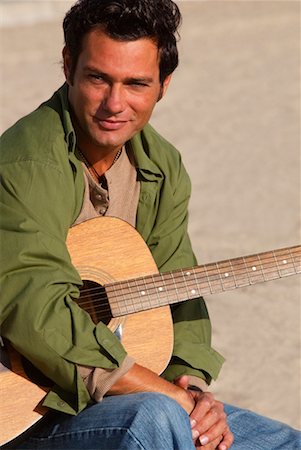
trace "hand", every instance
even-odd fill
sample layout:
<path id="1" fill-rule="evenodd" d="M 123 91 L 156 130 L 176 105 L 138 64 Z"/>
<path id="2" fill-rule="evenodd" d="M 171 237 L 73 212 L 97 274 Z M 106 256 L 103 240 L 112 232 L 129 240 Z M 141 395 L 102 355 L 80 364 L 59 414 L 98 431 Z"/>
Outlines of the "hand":
<path id="1" fill-rule="evenodd" d="M 221 450 L 225 450 L 229 449 L 233 442 L 233 435 L 228 427 L 226 415 L 224 411 L 223 404 L 215 399 L 211 393 L 198 391 L 188 391 L 188 377 L 186 376 L 182 376 L 175 380 L 174 383 L 188 392 L 194 401 L 195 405 L 190 415 L 193 439 L 197 450 L 211 450 L 216 449 Z"/>

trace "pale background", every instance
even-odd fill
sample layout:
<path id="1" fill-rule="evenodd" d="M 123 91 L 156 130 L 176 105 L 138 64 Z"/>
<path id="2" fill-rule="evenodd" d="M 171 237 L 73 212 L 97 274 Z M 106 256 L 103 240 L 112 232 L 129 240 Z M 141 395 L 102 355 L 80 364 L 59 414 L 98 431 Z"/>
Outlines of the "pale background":
<path id="1" fill-rule="evenodd" d="M 192 180 L 193 190 L 190 211 L 190 234 L 200 263 L 214 261 L 297 244 L 300 239 L 300 96 L 299 80 L 300 60 L 300 1 L 227 1 L 179 1 L 183 16 L 180 46 L 180 66 L 165 98 L 159 104 L 152 121 L 153 125 L 180 150 Z M 300 277 L 285 279 L 208 297 L 207 302 L 213 325 L 213 344 L 227 359 L 218 381 L 211 388 L 221 400 L 244 407 L 300 427 Z M 60 54 L 63 43 L 61 24 L 63 14 L 73 1 L 1 1 L 1 132 L 48 97 L 63 82 Z"/>

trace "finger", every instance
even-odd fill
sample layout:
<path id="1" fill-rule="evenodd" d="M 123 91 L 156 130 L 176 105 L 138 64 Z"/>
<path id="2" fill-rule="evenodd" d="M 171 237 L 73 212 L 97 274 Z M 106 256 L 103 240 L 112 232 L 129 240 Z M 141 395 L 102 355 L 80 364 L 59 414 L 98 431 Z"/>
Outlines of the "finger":
<path id="1" fill-rule="evenodd" d="M 222 426 L 217 425 L 217 426 L 212 428 L 209 432 L 204 435 L 199 436 L 198 441 L 204 446 L 210 443 L 215 441 L 219 436 L 222 436 L 222 440 L 220 442 L 221 446 L 223 443 L 224 447 L 225 448 L 221 448 L 218 450 L 225 450 L 231 446 L 234 440 L 233 435 L 230 430 L 228 426 L 221 432 L 223 428 L 223 424 L 220 425 Z"/>
<path id="2" fill-rule="evenodd" d="M 209 412 L 216 402 L 214 398 L 211 393 L 205 392 L 206 393 L 194 392 L 192 390 L 191 394 L 193 397 L 196 403 L 195 407 L 190 416 L 191 420 L 196 420 L 194 421 L 198 422 L 204 418 L 208 412 Z"/>
<path id="3" fill-rule="evenodd" d="M 225 423 L 222 420 L 216 424 L 212 427 L 204 434 L 200 434 L 197 428 L 193 428 L 192 430 L 192 434 L 193 440 L 198 440 L 202 446 L 206 445 L 211 442 L 215 441 L 219 436 L 225 436 L 225 435 L 227 431 L 227 424 Z"/>
<path id="4" fill-rule="evenodd" d="M 204 434 L 208 435 L 208 433 L 212 435 L 214 439 L 218 435 L 223 433 L 227 426 L 227 417 L 224 411 L 223 404 L 216 402 L 213 407 L 212 406 L 205 416 L 200 419 L 195 427 L 198 431 L 200 435 Z"/>
<path id="5" fill-rule="evenodd" d="M 234 437 L 231 431 L 228 428 L 228 431 L 224 434 L 223 438 L 218 447 L 218 450 L 228 450 L 231 446 L 234 440 Z"/>
<path id="6" fill-rule="evenodd" d="M 208 430 L 207 430 L 205 434 L 200 434 L 199 438 L 200 444 L 205 445 L 213 441 L 219 436 L 221 435 L 225 435 L 227 430 L 227 423 L 223 420 L 221 420 L 218 422 Z"/>
<path id="7" fill-rule="evenodd" d="M 211 442 L 206 445 L 201 445 L 198 440 L 195 444 L 196 449 L 199 450 L 214 450 L 218 448 L 218 446 L 222 440 L 223 438 L 223 436 L 221 435 L 212 442 Z"/>

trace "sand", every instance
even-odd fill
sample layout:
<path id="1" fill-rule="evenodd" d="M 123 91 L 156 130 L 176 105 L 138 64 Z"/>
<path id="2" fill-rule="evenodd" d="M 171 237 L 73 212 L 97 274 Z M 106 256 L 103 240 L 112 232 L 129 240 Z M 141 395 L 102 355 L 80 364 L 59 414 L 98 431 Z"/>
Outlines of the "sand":
<path id="1" fill-rule="evenodd" d="M 300 4 L 296 1 L 180 1 L 184 19 L 179 46 L 181 61 L 166 96 L 158 105 L 151 123 L 180 150 L 192 181 L 193 191 L 190 208 L 190 234 L 199 262 L 203 263 L 295 245 L 300 241 L 300 140 L 299 43 L 298 39 Z M 300 428 L 300 277 L 296 276 L 206 297 L 213 326 L 213 346 L 227 358 L 218 380 L 210 387 L 219 399 L 283 421 L 295 427 Z M 63 12 L 72 2 L 60 1 L 26 2 L 1 3 L 1 11 L 4 24 L 1 29 L 1 132 L 48 97 L 63 81 L 60 57 L 63 39 L 60 27 Z"/>

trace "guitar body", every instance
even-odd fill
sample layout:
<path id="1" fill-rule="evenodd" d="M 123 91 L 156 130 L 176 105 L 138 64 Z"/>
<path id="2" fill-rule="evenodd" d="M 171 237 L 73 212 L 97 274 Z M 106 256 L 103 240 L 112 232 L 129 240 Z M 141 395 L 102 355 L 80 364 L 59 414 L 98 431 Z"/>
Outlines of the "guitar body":
<path id="1" fill-rule="evenodd" d="M 73 265 L 77 268 L 82 280 L 89 280 L 102 285 L 116 281 L 128 280 L 142 276 L 151 275 L 159 271 L 146 244 L 134 228 L 127 223 L 116 218 L 104 217 L 89 220 L 70 229 L 67 240 L 67 244 Z M 173 326 L 169 305 L 158 308 L 129 315 L 119 318 L 112 318 L 108 325 L 109 329 L 114 332 L 121 328 L 121 341 L 127 352 L 140 364 L 159 374 L 163 372 L 170 359 L 173 347 Z M 78 304 L 85 309 L 79 299 Z"/>
<path id="2" fill-rule="evenodd" d="M 103 217 L 84 222 L 70 229 L 67 240 L 67 244 L 73 265 L 76 267 L 82 279 L 92 281 L 101 285 L 111 282 L 124 280 L 158 272 L 156 265 L 147 246 L 135 229 L 125 222 L 115 218 Z M 164 370 L 171 356 L 173 345 L 173 327 L 169 306 L 164 306 L 156 309 L 136 313 L 125 317 L 111 318 L 107 326 L 115 333 L 116 329 L 121 336 L 121 340 L 129 355 L 133 357 L 135 361 L 159 374 Z M 0 445 L 3 445 L 19 435 L 39 420 L 48 411 L 40 403 L 45 395 L 45 390 L 30 381 L 24 372 L 20 355 L 9 346 L 10 368 L 0 362 L 0 375 L 1 379 L 0 388 L 1 407 L 0 418 Z M 81 299 L 77 302 L 81 307 Z"/>
<path id="3" fill-rule="evenodd" d="M 47 412 L 47 408 L 43 407 L 40 402 L 46 394 L 46 390 L 30 381 L 24 371 L 19 353 L 9 347 L 9 365 L 10 369 L 4 364 L 0 363 L 0 376 L 1 380 L 0 387 L 0 397 L 1 401 L 0 416 L 0 446 L 1 446 L 18 436 L 27 429 L 41 419 L 42 416 Z"/>

